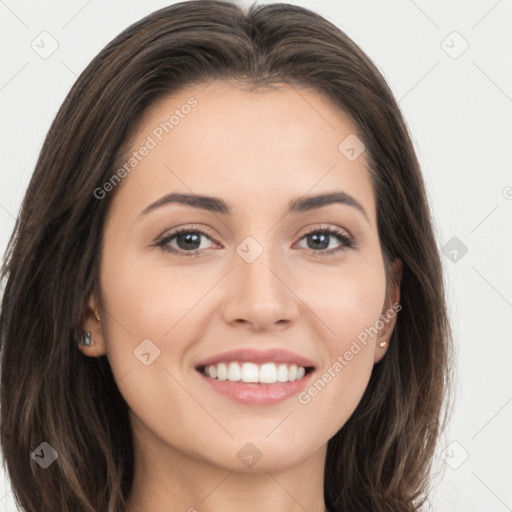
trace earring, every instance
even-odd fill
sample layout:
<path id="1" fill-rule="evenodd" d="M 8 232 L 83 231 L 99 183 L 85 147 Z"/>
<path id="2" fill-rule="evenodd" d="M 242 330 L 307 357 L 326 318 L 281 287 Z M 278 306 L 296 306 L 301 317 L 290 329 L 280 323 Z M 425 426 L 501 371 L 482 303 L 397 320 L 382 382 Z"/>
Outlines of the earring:
<path id="1" fill-rule="evenodd" d="M 86 331 L 85 332 L 81 334 L 80 341 L 80 345 L 85 346 L 91 346 L 94 342 L 94 340 L 91 335 L 90 332 Z"/>
<path id="2" fill-rule="evenodd" d="M 381 348 L 385 348 L 385 347 L 387 344 L 387 342 L 385 341 L 383 341 L 379 343 L 379 347 Z"/>

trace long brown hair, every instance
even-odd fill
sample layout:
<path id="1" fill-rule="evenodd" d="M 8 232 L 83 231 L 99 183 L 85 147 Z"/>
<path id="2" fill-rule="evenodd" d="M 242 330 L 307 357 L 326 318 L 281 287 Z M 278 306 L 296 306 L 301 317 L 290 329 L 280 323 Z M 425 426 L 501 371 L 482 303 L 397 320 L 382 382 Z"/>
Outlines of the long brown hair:
<path id="1" fill-rule="evenodd" d="M 120 150 L 146 109 L 159 98 L 193 84 L 219 79 L 242 81 L 255 89 L 281 83 L 314 88 L 352 118 L 366 147 L 377 206 L 378 230 L 389 279 L 393 279 L 390 264 L 397 257 L 403 261 L 400 311 L 387 354 L 375 367 L 364 396 L 352 416 L 328 444 L 324 489 L 326 504 L 347 511 L 397 512 L 419 510 L 427 495 L 434 448 L 446 419 L 443 407 L 450 375 L 450 327 L 447 317 L 442 270 L 420 168 L 406 125 L 390 89 L 374 64 L 347 35 L 313 11 L 287 4 L 253 5 L 247 10 L 229 2 L 197 0 L 175 4 L 153 13 L 123 31 L 92 60 L 71 89 L 48 132 L 10 241 L 1 275 L 5 282 L 0 323 L 1 363 L 1 447 L 15 499 L 22 510 L 32 512 L 123 512 L 132 483 L 134 463 L 128 406 L 120 394 L 106 356 L 87 358 L 76 348 L 85 315 L 86 300 L 98 284 L 98 268 L 105 217 L 115 191 L 99 201 L 93 192 L 112 177 Z M 59 454 L 55 462 L 44 470 L 31 455 L 45 441 Z"/>

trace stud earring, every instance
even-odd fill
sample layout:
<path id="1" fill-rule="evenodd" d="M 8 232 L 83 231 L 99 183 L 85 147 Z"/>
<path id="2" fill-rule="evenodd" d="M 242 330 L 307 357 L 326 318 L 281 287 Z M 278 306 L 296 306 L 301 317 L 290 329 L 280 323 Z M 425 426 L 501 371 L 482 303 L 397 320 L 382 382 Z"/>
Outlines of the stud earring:
<path id="1" fill-rule="evenodd" d="M 385 341 L 383 341 L 379 343 L 379 347 L 381 348 L 385 348 L 385 347 L 387 344 L 387 342 Z"/>
<path id="2" fill-rule="evenodd" d="M 85 332 L 81 334 L 80 343 L 80 345 L 85 346 L 91 346 L 94 342 L 94 340 L 91 335 L 90 332 L 86 331 Z"/>

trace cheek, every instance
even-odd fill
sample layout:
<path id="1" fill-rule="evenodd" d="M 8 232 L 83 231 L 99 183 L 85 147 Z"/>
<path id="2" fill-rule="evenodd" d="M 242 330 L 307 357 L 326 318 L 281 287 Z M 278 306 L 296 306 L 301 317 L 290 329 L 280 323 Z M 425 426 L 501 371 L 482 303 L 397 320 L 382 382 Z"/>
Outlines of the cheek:
<path id="1" fill-rule="evenodd" d="M 112 252 L 103 263 L 101 273 L 102 295 L 108 318 L 105 329 L 107 356 L 119 390 L 131 408 L 155 433 L 164 426 L 187 423 L 186 412 L 195 409 L 187 393 L 183 391 L 178 383 L 184 380 L 180 369 L 176 363 L 182 360 L 188 345 L 187 330 L 195 313 L 195 307 L 210 285 L 211 280 L 199 277 L 198 273 L 177 269 L 150 266 L 144 261 L 129 257 L 117 258 Z"/>
<path id="2" fill-rule="evenodd" d="M 175 327 L 184 320 L 208 289 L 212 280 L 202 272 L 186 270 L 182 267 L 151 266 L 142 258 L 133 258 L 117 259 L 112 257 L 104 262 L 101 277 L 103 295 L 106 307 L 112 317 L 128 331 L 133 341 L 154 337 L 161 340 L 170 336 Z"/>
<path id="3" fill-rule="evenodd" d="M 359 268 L 353 267 L 340 270 L 336 275 L 321 282 L 321 292 L 310 296 L 314 304 L 312 309 L 319 312 L 319 316 L 328 328 L 329 349 L 332 354 L 338 354 L 348 349 L 352 341 L 358 338 L 363 341 L 367 333 L 367 344 L 374 342 L 374 337 L 368 333 L 376 334 L 372 328 L 379 318 L 384 303 L 386 286 L 383 263 L 377 259 L 374 264 Z"/>
<path id="4" fill-rule="evenodd" d="M 377 330 L 375 326 L 380 316 L 385 297 L 385 281 L 384 268 L 377 260 L 374 265 L 360 270 L 353 268 L 346 272 L 340 272 L 338 279 L 325 280 L 322 287 L 323 293 L 311 297 L 311 309 L 318 313 L 322 323 L 326 326 L 323 349 L 325 350 L 323 366 L 317 378 L 299 398 L 299 402 L 308 408 L 313 407 L 319 416 L 329 416 L 333 419 L 331 426 L 336 428 L 345 423 L 355 409 L 367 386 L 374 364 L 375 347 Z"/>
<path id="5" fill-rule="evenodd" d="M 124 379 L 124 384 L 128 380 L 133 380 L 134 374 L 143 370 L 147 373 L 156 367 L 164 366 L 169 352 L 175 353 L 180 350 L 179 344 L 163 343 L 172 338 L 173 332 L 179 328 L 181 319 L 187 312 L 193 299 L 197 300 L 197 294 L 193 294 L 191 288 L 180 286 L 168 270 L 152 268 L 127 255 L 120 255 L 110 252 L 102 263 L 100 279 L 103 299 L 108 321 L 104 327 L 107 357 L 117 380 L 131 372 L 130 379 Z M 150 361 L 152 365 L 147 367 L 143 364 Z"/>

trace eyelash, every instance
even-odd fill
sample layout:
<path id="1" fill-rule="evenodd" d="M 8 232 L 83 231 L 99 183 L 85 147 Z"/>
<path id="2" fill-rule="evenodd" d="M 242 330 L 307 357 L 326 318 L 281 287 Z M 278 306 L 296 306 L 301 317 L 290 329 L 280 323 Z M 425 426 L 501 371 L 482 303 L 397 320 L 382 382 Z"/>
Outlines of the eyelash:
<path id="1" fill-rule="evenodd" d="M 202 235 L 216 242 L 208 233 L 200 229 L 194 228 L 181 228 L 169 234 L 159 238 L 154 245 L 158 247 L 165 252 L 175 254 L 179 256 L 190 257 L 195 257 L 200 256 L 201 249 L 197 249 L 192 251 L 177 250 L 168 246 L 170 241 L 182 234 L 189 233 L 193 233 Z M 312 234 L 319 233 L 334 236 L 343 244 L 335 249 L 320 250 L 308 249 L 311 251 L 325 257 L 356 247 L 354 239 L 346 235 L 344 231 L 330 227 L 316 228 L 302 235 L 301 240 Z"/>

